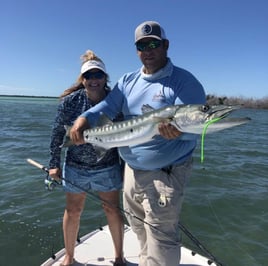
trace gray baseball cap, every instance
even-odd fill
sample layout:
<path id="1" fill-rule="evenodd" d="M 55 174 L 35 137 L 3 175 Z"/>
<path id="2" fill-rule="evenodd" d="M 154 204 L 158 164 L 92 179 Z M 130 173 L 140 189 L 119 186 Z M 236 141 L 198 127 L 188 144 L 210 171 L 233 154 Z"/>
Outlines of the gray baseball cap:
<path id="1" fill-rule="evenodd" d="M 166 37 L 165 33 L 163 29 L 158 22 L 152 21 L 145 21 L 136 28 L 135 33 L 135 43 L 144 38 L 150 37 L 153 38 L 160 40 L 166 39 Z"/>

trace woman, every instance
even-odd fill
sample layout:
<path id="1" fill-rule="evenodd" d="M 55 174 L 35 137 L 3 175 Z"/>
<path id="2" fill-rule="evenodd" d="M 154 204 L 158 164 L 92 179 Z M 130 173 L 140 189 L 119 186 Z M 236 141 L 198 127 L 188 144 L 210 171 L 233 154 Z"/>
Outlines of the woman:
<path id="1" fill-rule="evenodd" d="M 63 218 L 63 230 L 66 253 L 62 266 L 71 265 L 74 261 L 74 249 L 80 223 L 80 217 L 84 207 L 86 196 L 86 191 L 90 189 L 98 191 L 100 199 L 103 199 L 103 208 L 105 212 L 113 240 L 115 251 L 115 259 L 114 266 L 126 266 L 123 255 L 123 219 L 120 212 L 116 206 L 119 206 L 119 191 L 122 187 L 122 171 L 117 150 L 113 148 L 107 152 L 102 159 L 98 158 L 96 151 L 91 144 L 85 144 L 77 146 L 72 146 L 67 149 L 63 167 L 63 171 L 61 171 L 61 148 L 65 134 L 65 125 L 71 126 L 78 116 L 88 109 L 96 104 L 106 97 L 110 90 L 107 84 L 109 79 L 104 63 L 93 52 L 89 50 L 81 57 L 82 61 L 81 73 L 75 85 L 66 90 L 62 94 L 51 137 L 50 152 L 51 155 L 49 175 L 56 180 L 60 180 L 61 174 L 67 182 L 63 182 L 65 193 L 66 191 L 66 206 Z M 84 188 L 82 190 L 77 188 Z"/>

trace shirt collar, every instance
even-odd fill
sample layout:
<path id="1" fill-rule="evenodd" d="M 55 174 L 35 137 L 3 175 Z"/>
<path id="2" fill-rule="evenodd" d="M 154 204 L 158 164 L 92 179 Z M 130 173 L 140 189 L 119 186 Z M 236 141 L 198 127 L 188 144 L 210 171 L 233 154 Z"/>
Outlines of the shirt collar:
<path id="1" fill-rule="evenodd" d="M 173 69 L 173 65 L 170 59 L 168 58 L 167 64 L 162 68 L 160 69 L 156 72 L 152 74 L 145 74 L 143 71 L 143 66 L 140 70 L 140 73 L 142 78 L 148 81 L 155 81 L 162 78 L 166 77 L 171 76 Z"/>

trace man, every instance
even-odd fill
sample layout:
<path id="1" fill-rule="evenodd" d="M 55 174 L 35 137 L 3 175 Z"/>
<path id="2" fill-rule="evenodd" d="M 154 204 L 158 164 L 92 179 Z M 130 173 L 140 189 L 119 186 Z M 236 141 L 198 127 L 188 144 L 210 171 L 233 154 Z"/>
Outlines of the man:
<path id="1" fill-rule="evenodd" d="M 183 134 L 170 124 L 162 123 L 159 127 L 160 135 L 156 136 L 150 141 L 141 145 L 119 148 L 120 154 L 127 164 L 124 185 L 124 208 L 129 214 L 128 220 L 140 243 L 141 250 L 139 266 L 178 266 L 180 258 L 179 217 L 186 183 L 190 175 L 192 164 L 192 154 L 196 145 L 196 137 L 190 134 Z M 84 143 L 82 136 L 82 130 L 96 125 L 101 111 L 111 118 L 121 111 L 126 120 L 134 116 L 142 114 L 142 106 L 149 103 L 155 110 L 168 105 L 181 104 L 204 104 L 206 100 L 204 89 L 197 79 L 189 72 L 173 65 L 167 54 L 169 42 L 162 27 L 155 21 L 146 21 L 138 26 L 135 31 L 135 43 L 138 55 L 143 65 L 141 69 L 124 75 L 117 83 L 112 91 L 105 100 L 89 110 L 77 119 L 71 131 L 71 138 L 77 144 Z"/>

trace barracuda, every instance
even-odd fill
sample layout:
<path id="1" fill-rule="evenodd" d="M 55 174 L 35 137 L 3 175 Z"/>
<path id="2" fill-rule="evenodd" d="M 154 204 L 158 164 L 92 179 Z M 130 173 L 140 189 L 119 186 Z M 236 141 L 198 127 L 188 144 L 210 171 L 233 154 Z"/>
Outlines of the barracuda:
<path id="1" fill-rule="evenodd" d="M 83 132 L 85 142 L 105 149 L 109 149 L 115 147 L 132 146 L 141 144 L 150 141 L 154 136 L 159 134 L 158 127 L 159 123 L 170 123 L 176 127 L 182 132 L 187 133 L 202 134 L 205 125 L 214 119 L 222 119 L 220 122 L 214 123 L 209 126 L 206 133 L 211 133 L 246 123 L 251 119 L 247 118 L 224 118 L 234 110 L 239 109 L 239 106 L 234 106 L 216 105 L 212 106 L 206 105 L 175 105 L 169 106 L 156 110 L 148 105 L 144 105 L 142 108 L 143 115 L 138 116 L 126 121 L 118 122 L 108 122 L 104 125 L 88 129 Z M 68 142 L 63 144 L 63 146 L 68 146 L 72 143 Z M 70 128 L 67 128 L 66 136 L 69 136 L 69 132 Z"/>

